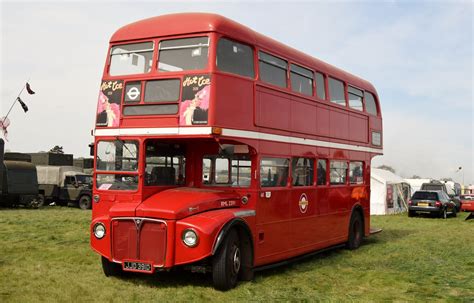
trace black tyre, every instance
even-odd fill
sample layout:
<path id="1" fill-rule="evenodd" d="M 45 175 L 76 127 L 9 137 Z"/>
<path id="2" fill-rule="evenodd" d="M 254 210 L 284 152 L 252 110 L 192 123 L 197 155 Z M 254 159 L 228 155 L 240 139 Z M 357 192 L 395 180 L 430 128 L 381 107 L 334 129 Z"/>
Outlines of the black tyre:
<path id="1" fill-rule="evenodd" d="M 457 217 L 457 209 L 455 206 L 452 210 L 452 217 Z"/>
<path id="2" fill-rule="evenodd" d="M 103 257 L 101 257 L 102 264 L 102 268 L 105 275 L 106 276 L 108 277 L 113 276 L 118 276 L 122 274 L 123 272 L 121 267 L 120 264 L 114 263 L 115 262 L 110 262 L 107 258 Z"/>
<path id="3" fill-rule="evenodd" d="M 241 251 L 241 247 L 237 231 L 234 229 L 229 232 L 221 246 L 213 259 L 212 270 L 213 284 L 216 289 L 225 291 L 235 287 L 237 285 L 239 274 L 241 271 L 242 256 Z"/>
<path id="4" fill-rule="evenodd" d="M 45 200 L 45 198 L 43 194 L 39 194 L 37 197 L 38 205 L 38 207 L 44 207 L 46 203 Z"/>
<path id="5" fill-rule="evenodd" d="M 92 202 L 90 197 L 88 196 L 81 196 L 78 203 L 79 207 L 84 210 L 93 208 L 92 207 Z"/>
<path id="6" fill-rule="evenodd" d="M 346 246 L 348 249 L 353 250 L 359 248 L 362 242 L 363 236 L 363 222 L 360 214 L 357 211 L 352 214 L 349 226 L 349 237 Z"/>
<path id="7" fill-rule="evenodd" d="M 414 211 L 408 211 L 408 217 L 414 217 L 416 214 Z"/>
<path id="8" fill-rule="evenodd" d="M 447 209 L 445 206 L 441 211 L 439 215 L 440 218 L 447 219 Z"/>

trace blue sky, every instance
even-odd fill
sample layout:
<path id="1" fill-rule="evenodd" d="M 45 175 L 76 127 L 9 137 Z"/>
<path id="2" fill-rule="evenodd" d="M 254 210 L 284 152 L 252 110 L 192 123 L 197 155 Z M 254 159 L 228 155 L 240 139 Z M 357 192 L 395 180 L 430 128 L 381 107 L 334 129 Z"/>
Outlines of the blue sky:
<path id="1" fill-rule="evenodd" d="M 31 111 L 25 115 L 18 106 L 11 114 L 10 141 L 6 147 L 12 150 L 29 151 L 47 150 L 56 144 L 63 145 L 66 152 L 86 156 L 93 120 L 100 80 L 109 38 L 117 28 L 136 20 L 173 12 L 202 11 L 218 13 L 235 20 L 273 38 L 368 80 L 376 86 L 381 100 L 384 122 L 385 155 L 374 159 L 374 165 L 385 164 L 393 166 L 401 176 L 450 177 L 461 182 L 463 172 L 466 183 L 474 183 L 473 142 L 473 4 L 469 1 L 420 2 L 410 1 L 373 1 L 237 2 L 184 1 L 164 2 L 15 2 L 1 1 L 1 72 L 0 76 L 1 112 L 5 113 L 24 81 L 29 77 L 39 94 L 26 98 Z M 463 171 L 455 173 L 458 166 L 463 166 Z"/>

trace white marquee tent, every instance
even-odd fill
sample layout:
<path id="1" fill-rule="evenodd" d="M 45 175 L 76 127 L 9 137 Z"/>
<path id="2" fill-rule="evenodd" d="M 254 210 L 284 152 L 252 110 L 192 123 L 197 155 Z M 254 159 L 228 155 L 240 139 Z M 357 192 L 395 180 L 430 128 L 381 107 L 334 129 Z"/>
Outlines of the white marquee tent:
<path id="1" fill-rule="evenodd" d="M 411 197 L 411 188 L 409 184 L 405 182 L 403 178 L 389 171 L 375 168 L 371 168 L 371 197 L 370 199 L 371 215 L 380 215 L 391 214 L 406 211 L 408 199 Z"/>

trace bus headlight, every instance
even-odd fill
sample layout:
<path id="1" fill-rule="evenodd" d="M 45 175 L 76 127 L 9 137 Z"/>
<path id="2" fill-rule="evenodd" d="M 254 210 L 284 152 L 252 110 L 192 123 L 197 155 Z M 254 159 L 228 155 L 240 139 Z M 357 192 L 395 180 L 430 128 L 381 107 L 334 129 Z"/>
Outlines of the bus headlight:
<path id="1" fill-rule="evenodd" d="M 100 223 L 96 223 L 93 228 L 93 232 L 95 236 L 97 239 L 101 239 L 105 236 L 106 232 L 106 230 L 104 224 Z"/>
<path id="2" fill-rule="evenodd" d="M 189 247 L 195 247 L 198 243 L 198 236 L 196 232 L 194 230 L 190 229 L 187 229 L 183 231 L 182 236 L 182 240 L 185 245 Z"/>

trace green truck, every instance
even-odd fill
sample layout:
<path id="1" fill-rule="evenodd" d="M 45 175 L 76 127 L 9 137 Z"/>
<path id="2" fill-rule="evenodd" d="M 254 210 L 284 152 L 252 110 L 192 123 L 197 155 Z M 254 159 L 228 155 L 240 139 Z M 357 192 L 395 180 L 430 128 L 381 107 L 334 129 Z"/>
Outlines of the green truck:
<path id="1" fill-rule="evenodd" d="M 0 206 L 14 206 L 23 205 L 29 207 L 39 207 L 39 200 L 37 199 L 39 190 L 37 178 L 37 173 L 35 165 L 31 163 L 31 158 L 24 154 L 14 153 L 4 153 L 4 140 L 0 138 Z"/>
<path id="2" fill-rule="evenodd" d="M 84 173 L 82 168 L 71 166 L 36 165 L 39 188 L 39 195 L 40 205 L 46 205 L 53 202 L 60 205 L 76 204 L 82 209 L 91 209 L 92 205 L 92 175 Z"/>

